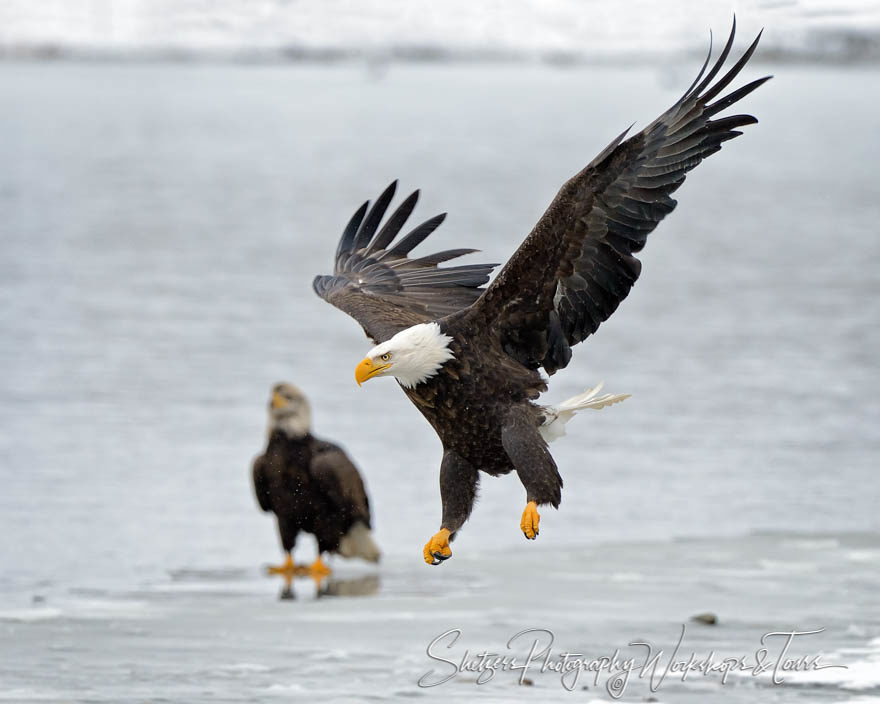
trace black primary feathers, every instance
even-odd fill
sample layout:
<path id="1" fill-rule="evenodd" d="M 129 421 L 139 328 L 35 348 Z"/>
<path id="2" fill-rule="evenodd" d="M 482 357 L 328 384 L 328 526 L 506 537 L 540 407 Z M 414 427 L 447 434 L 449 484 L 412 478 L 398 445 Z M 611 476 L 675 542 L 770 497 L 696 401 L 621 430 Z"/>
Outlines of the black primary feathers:
<path id="1" fill-rule="evenodd" d="M 709 155 L 719 150 L 722 143 L 742 134 L 734 128 L 758 122 L 752 115 L 735 115 L 716 120 L 709 118 L 759 87 L 769 76 L 755 80 L 710 104 L 737 75 L 755 50 L 760 34 L 731 69 L 716 84 L 709 86 L 727 58 L 734 40 L 735 21 L 727 42 L 715 64 L 704 77 L 709 57 L 691 87 L 671 108 L 640 132 L 623 142 L 626 132 L 616 138 L 601 154 L 563 186 L 553 202 L 477 304 L 465 313 L 476 322 L 497 324 L 506 352 L 529 368 L 543 367 L 550 375 L 569 364 L 572 347 L 590 335 L 615 311 L 639 276 L 641 264 L 634 254 L 643 248 L 648 235 L 677 205 L 671 194 L 682 184 L 687 173 Z"/>

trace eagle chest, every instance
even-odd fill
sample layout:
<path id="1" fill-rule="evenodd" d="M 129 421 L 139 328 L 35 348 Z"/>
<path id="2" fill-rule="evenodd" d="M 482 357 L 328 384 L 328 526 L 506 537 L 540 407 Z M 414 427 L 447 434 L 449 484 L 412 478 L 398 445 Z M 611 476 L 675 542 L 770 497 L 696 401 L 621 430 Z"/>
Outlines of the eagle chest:
<path id="1" fill-rule="evenodd" d="M 478 388 L 479 379 L 464 373 L 462 365 L 456 364 L 443 369 L 435 378 L 412 389 L 405 389 L 407 395 L 434 428 L 446 449 L 454 450 L 480 468 L 488 468 L 487 463 L 491 459 L 505 456 L 500 446 L 499 410 L 496 395 L 491 388 Z"/>
<path id="2" fill-rule="evenodd" d="M 292 503 L 307 503 L 310 499 L 310 484 L 309 469 L 312 458 L 312 452 L 307 442 L 286 439 L 269 448 L 267 455 L 269 473 L 273 483 L 280 488 Z"/>

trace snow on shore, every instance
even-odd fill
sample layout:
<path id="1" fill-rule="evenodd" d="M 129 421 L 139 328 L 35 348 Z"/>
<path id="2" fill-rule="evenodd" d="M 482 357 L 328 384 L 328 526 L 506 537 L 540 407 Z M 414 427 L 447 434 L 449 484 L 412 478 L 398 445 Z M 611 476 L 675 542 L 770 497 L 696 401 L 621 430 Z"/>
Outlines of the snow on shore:
<path id="1" fill-rule="evenodd" d="M 471 3 L 461 0 L 433 3 L 371 0 L 355 3 L 339 0 L 294 2 L 275 0 L 244 4 L 227 0 L 208 3 L 200 0 L 120 0 L 8 0 L 0 6 L 0 56 L 75 56 L 97 58 L 141 57 L 170 59 L 209 58 L 228 60 L 320 60 L 354 58 L 402 60 L 544 60 L 572 62 L 602 59 L 636 59 L 672 53 L 705 51 L 710 27 L 718 38 L 725 36 L 734 11 L 738 12 L 743 41 L 765 27 L 762 54 L 765 59 L 877 60 L 880 56 L 880 5 L 869 0 L 746 0 L 735 5 L 725 0 L 708 0 L 698 8 L 682 0 L 660 4 L 644 0 L 622 3 L 575 0 Z"/>

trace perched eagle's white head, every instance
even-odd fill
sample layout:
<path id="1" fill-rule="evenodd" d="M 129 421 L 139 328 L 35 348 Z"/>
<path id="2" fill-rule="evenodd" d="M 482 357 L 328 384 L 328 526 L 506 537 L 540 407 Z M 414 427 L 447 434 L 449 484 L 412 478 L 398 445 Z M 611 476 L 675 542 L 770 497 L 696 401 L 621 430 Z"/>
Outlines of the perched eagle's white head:
<path id="1" fill-rule="evenodd" d="M 452 338 L 442 332 L 439 324 L 434 322 L 415 325 L 399 332 L 390 339 L 370 350 L 364 360 L 359 363 L 355 371 L 355 375 L 358 385 L 371 378 L 381 376 L 394 376 L 405 388 L 411 388 L 436 375 L 443 364 L 455 356 L 449 348 Z"/>
<path id="2" fill-rule="evenodd" d="M 304 438 L 310 431 L 311 419 L 310 405 L 303 393 L 292 384 L 282 382 L 274 385 L 269 405 L 269 433 L 279 430 L 283 431 L 289 438 Z"/>

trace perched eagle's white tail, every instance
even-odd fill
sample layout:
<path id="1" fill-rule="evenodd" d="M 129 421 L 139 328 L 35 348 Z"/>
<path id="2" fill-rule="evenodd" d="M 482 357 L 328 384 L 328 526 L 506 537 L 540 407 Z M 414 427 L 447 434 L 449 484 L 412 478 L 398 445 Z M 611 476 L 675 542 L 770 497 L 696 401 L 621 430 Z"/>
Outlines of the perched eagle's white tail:
<path id="1" fill-rule="evenodd" d="M 566 435 L 565 425 L 578 411 L 586 409 L 600 409 L 629 398 L 630 394 L 606 394 L 598 396 L 605 382 L 600 382 L 597 386 L 583 393 L 570 398 L 555 406 L 544 407 L 545 419 L 539 431 L 547 443 Z"/>
<path id="2" fill-rule="evenodd" d="M 342 538 L 339 545 L 338 553 L 345 557 L 358 557 L 373 562 L 378 562 L 382 553 L 374 541 L 370 530 L 363 522 L 357 521 L 347 533 Z"/>

